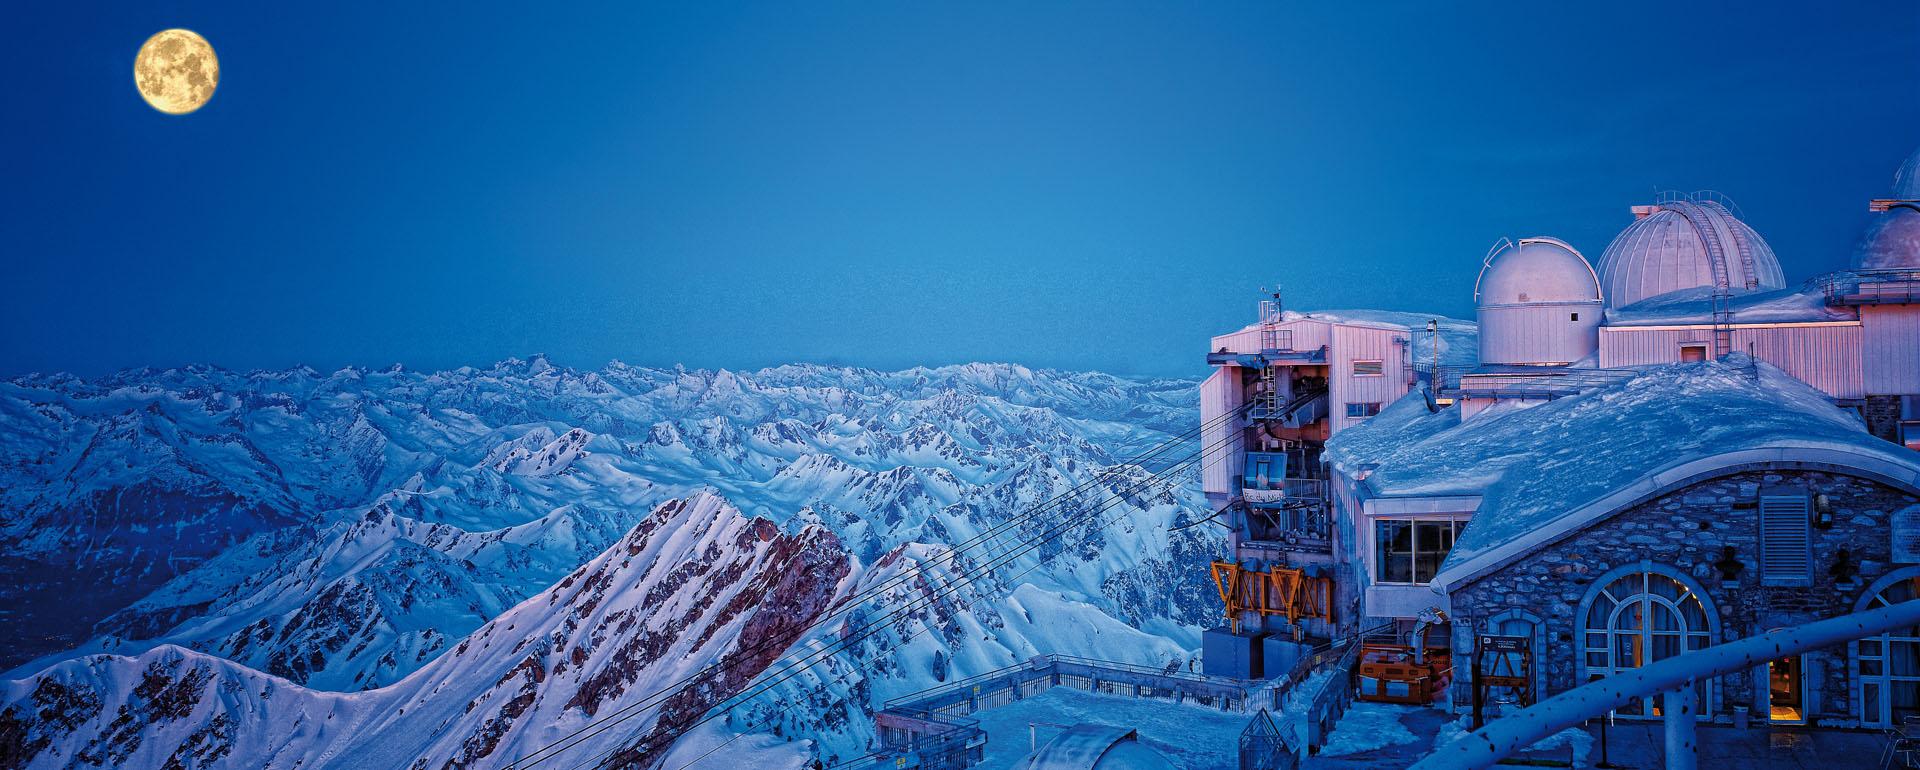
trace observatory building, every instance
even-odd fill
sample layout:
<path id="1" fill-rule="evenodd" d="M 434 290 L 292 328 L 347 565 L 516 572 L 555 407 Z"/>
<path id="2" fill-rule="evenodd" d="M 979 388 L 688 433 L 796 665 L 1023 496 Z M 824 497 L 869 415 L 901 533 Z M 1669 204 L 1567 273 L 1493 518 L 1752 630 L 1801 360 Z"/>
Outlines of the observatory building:
<path id="1" fill-rule="evenodd" d="M 1849 267 L 1790 284 L 1773 249 L 1730 200 L 1715 193 L 1665 194 L 1641 206 L 1594 262 L 1572 243 L 1546 236 L 1499 241 L 1481 261 L 1474 291 L 1477 325 L 1401 313 L 1283 313 L 1277 296 L 1262 302 L 1257 322 L 1209 341 L 1211 376 L 1202 387 L 1203 435 L 1222 461 L 1208 464 L 1202 487 L 1228 529 L 1227 553 L 1211 566 L 1226 616 L 1204 639 L 1203 666 L 1210 675 L 1270 677 L 1319 641 L 1373 632 L 1359 661 L 1359 698 L 1461 705 L 1478 696 L 1527 703 L 1588 681 L 1731 640 L 1908 599 L 1920 592 L 1920 261 L 1920 151 L 1899 167 L 1891 193 L 1869 201 L 1870 220 L 1857 244 L 1834 244 Z M 1700 682 L 1703 719 L 1753 718 L 1787 724 L 1888 725 L 1920 712 L 1920 637 L 1895 632 Z M 1497 650 L 1507 668 L 1477 677 L 1469 672 Z M 1664 703 L 1648 697 L 1623 715 L 1658 717 Z"/>

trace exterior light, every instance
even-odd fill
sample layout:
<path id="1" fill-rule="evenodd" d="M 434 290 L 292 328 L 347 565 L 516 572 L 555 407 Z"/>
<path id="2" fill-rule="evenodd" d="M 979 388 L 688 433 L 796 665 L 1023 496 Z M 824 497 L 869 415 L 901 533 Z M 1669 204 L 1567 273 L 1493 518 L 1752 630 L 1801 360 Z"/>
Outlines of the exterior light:
<path id="1" fill-rule="evenodd" d="M 1811 522 L 1812 526 L 1821 529 L 1830 529 L 1834 524 L 1835 520 L 1830 500 L 1826 494 L 1816 494 L 1813 499 Z"/>

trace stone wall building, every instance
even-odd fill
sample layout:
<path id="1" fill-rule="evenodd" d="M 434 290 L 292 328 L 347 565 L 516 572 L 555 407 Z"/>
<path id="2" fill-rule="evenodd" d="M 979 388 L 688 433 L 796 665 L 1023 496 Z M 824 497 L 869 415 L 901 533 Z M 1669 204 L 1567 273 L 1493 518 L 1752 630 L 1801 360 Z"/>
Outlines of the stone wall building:
<path id="1" fill-rule="evenodd" d="M 1920 512 L 1920 495 L 1910 488 L 1833 469 L 1810 470 L 1795 463 L 1773 463 L 1695 481 L 1629 506 L 1478 577 L 1448 588 L 1455 625 L 1499 633 L 1533 635 L 1539 651 L 1536 686 L 1551 695 L 1594 677 L 1671 654 L 1856 611 L 1892 582 L 1920 579 L 1912 554 L 1893 554 L 1894 517 Z M 1832 725 L 1884 724 L 1901 713 L 1920 714 L 1920 682 L 1893 681 L 1869 659 L 1863 680 L 1857 643 L 1817 651 L 1704 683 L 1700 688 L 1706 713 L 1727 720 L 1742 706 L 1758 719 Z M 1765 559 L 1766 544 L 1791 540 L 1777 530 L 1770 542 L 1762 531 L 1761 496 L 1807 499 L 1804 559 Z M 1899 665 L 1920 664 L 1920 643 L 1892 642 Z M 1654 716 L 1658 703 L 1640 703 L 1623 710 L 1628 715 Z M 1472 699 L 1468 678 L 1460 678 L 1455 696 L 1462 703 Z M 1458 633 L 1461 661 L 1471 652 L 1472 634 Z"/>

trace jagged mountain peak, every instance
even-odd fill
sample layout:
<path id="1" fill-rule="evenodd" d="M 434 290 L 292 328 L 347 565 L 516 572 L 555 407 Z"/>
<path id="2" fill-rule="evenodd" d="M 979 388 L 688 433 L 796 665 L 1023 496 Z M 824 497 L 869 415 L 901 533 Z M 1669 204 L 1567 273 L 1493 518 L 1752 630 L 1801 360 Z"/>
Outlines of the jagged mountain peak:
<path id="1" fill-rule="evenodd" d="M 437 768 L 497 767 L 546 745 L 592 717 L 631 707 L 632 724 L 579 748 L 572 759 L 645 747 L 661 750 L 709 706 L 744 686 L 826 611 L 851 568 L 833 533 L 817 526 L 786 534 L 769 520 L 745 517 L 719 496 L 702 494 L 660 505 L 611 547 L 546 591 L 498 615 L 431 664 L 392 686 L 352 694 L 317 692 L 214 656 L 171 645 L 160 645 L 135 656 L 94 655 L 70 659 L 0 688 L 0 733 L 17 768 L 55 768 L 73 764 L 133 767 L 266 768 L 396 767 Z M 669 699 L 648 697 L 691 678 L 701 684 Z"/>

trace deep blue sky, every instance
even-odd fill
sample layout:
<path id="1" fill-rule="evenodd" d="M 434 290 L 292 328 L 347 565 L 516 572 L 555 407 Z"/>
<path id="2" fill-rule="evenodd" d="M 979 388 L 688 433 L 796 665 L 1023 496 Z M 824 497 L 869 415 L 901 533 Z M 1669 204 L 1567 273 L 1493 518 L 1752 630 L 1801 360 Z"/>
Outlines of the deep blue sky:
<path id="1" fill-rule="evenodd" d="M 1920 140 L 1920 5 L 1661 2 L 1587 9 L 1564 3 L 1371 6 L 1366 12 L 1213 4 L 688 3 L 662 8 L 568 3 L 384 4 L 170 2 L 19 3 L 9 11 L 14 40 L 0 52 L 13 76 L 0 118 L 0 373 L 213 363 L 229 367 L 456 366 L 545 351 L 559 362 L 748 367 L 799 360 L 891 367 L 983 360 L 1146 373 L 1197 373 L 1208 335 L 1249 321 L 1260 284 L 1284 281 L 1293 307 L 1368 306 L 1470 315 L 1471 284 L 1486 247 L 1499 236 L 1560 235 L 1594 258 L 1656 188 L 1715 188 L 1733 196 L 1782 257 L 1791 281 L 1844 265 L 1870 199 Z M 216 46 L 224 73 L 211 105 L 185 118 L 157 114 L 134 91 L 130 62 L 145 37 L 170 25 L 197 29 Z"/>

